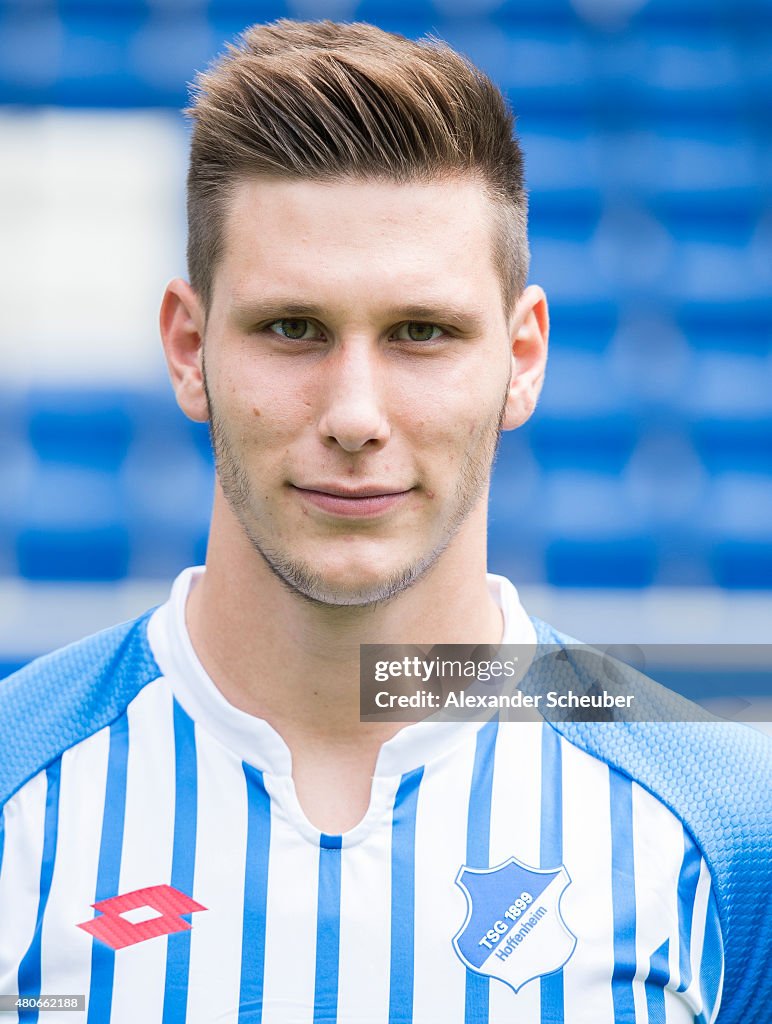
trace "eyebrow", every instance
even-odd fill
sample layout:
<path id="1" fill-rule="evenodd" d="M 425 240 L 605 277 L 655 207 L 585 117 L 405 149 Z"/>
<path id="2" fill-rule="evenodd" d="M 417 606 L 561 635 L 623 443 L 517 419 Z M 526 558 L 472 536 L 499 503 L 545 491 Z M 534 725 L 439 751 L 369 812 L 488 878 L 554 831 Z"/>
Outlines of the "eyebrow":
<path id="1" fill-rule="evenodd" d="M 432 322 L 436 321 L 469 329 L 482 328 L 484 324 L 484 317 L 482 311 L 475 310 L 452 304 L 440 303 L 428 305 L 419 305 L 404 307 L 387 311 L 387 317 L 392 317 L 396 320 L 407 321 Z"/>
<path id="2" fill-rule="evenodd" d="M 231 309 L 233 314 L 239 321 L 250 322 L 286 318 L 300 318 L 321 319 L 321 308 L 312 305 L 308 305 L 292 300 L 283 301 L 279 300 L 262 301 L 258 300 L 252 301 L 236 301 Z"/>
<path id="3" fill-rule="evenodd" d="M 383 311 L 380 315 L 383 319 L 395 323 L 413 321 L 445 324 L 469 331 L 482 330 L 485 322 L 483 311 L 437 300 L 430 303 L 393 307 Z M 239 322 L 250 323 L 275 319 L 305 318 L 324 321 L 326 315 L 322 307 L 305 303 L 289 298 L 285 301 L 274 298 L 268 300 L 239 300 L 234 303 L 233 314 Z"/>

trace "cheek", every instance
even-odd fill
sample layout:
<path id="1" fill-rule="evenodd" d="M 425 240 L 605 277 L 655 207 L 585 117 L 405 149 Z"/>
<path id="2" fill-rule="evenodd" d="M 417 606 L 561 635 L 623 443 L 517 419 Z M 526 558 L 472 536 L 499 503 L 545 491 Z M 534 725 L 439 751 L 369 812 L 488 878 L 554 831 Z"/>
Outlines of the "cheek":
<path id="1" fill-rule="evenodd" d="M 436 394 L 432 400 L 422 402 L 422 416 L 416 420 L 416 434 L 436 446 L 449 455 L 459 449 L 463 452 L 486 437 L 497 428 L 506 397 L 508 381 L 499 375 L 499 379 L 482 381 L 467 375 L 455 386 Z"/>
<path id="2" fill-rule="evenodd" d="M 312 421 L 311 402 L 309 398 L 300 393 L 297 386 L 278 379 L 274 373 L 263 372 L 247 361 L 234 364 L 219 380 L 213 400 L 221 417 L 229 421 L 247 446 L 252 447 L 281 442 L 306 426 Z"/>

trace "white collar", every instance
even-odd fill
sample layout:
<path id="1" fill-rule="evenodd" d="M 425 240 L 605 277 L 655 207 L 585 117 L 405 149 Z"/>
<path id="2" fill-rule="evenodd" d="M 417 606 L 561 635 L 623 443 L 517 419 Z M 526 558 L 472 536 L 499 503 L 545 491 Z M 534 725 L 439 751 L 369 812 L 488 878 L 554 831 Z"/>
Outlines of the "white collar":
<path id="1" fill-rule="evenodd" d="M 230 704 L 203 668 L 190 640 L 185 617 L 187 598 L 193 584 L 203 575 L 204 567 L 187 568 L 175 580 L 168 601 L 154 612 L 148 624 L 148 639 L 154 656 L 176 699 L 190 717 L 246 762 L 259 769 L 278 776 L 292 776 L 291 752 L 281 737 L 265 720 L 249 714 Z M 432 760 L 477 731 L 489 716 L 472 721 L 423 721 L 407 725 L 381 747 L 376 766 L 376 775 L 389 776 L 400 775 Z M 501 609 L 504 621 L 502 643 L 534 646 L 536 641 L 535 629 L 520 602 L 516 587 L 504 577 L 488 573 L 487 581 L 490 594 Z"/>

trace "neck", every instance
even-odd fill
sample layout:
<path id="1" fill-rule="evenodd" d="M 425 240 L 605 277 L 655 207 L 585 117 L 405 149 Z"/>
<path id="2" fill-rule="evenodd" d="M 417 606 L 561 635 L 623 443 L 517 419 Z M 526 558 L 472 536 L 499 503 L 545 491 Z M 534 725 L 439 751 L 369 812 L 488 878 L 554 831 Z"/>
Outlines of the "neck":
<path id="1" fill-rule="evenodd" d="M 317 604 L 292 591 L 274 575 L 222 502 L 216 503 L 205 574 L 188 599 L 187 622 L 194 648 L 211 678 L 231 704 L 272 724 L 292 747 L 293 738 L 311 737 L 329 743 L 361 741 L 366 734 L 383 741 L 399 727 L 379 725 L 363 732 L 359 719 L 359 644 L 498 644 L 502 636 L 502 613 L 489 594 L 486 580 L 485 503 L 476 508 L 435 564 L 419 581 L 386 603 L 357 607 Z"/>

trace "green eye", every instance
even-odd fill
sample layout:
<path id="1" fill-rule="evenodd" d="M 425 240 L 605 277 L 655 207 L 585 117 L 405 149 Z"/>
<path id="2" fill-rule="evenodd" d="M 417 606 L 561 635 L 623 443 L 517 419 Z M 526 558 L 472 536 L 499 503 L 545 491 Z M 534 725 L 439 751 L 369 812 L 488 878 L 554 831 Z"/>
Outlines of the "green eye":
<path id="1" fill-rule="evenodd" d="M 418 342 L 426 342 L 434 340 L 442 335 L 442 330 L 435 325 L 427 322 L 422 322 L 412 321 L 400 326 L 396 336 L 402 340 L 408 340 Z"/>
<path id="2" fill-rule="evenodd" d="M 306 340 L 306 338 L 312 336 L 309 332 L 314 330 L 309 321 L 305 319 L 288 318 L 273 322 L 272 324 L 268 325 L 268 329 L 290 340 Z"/>

